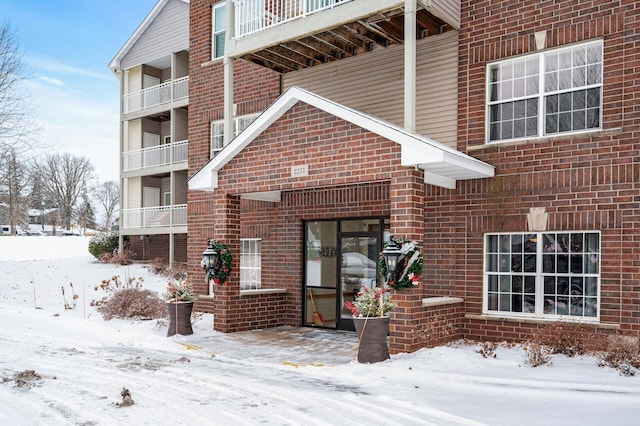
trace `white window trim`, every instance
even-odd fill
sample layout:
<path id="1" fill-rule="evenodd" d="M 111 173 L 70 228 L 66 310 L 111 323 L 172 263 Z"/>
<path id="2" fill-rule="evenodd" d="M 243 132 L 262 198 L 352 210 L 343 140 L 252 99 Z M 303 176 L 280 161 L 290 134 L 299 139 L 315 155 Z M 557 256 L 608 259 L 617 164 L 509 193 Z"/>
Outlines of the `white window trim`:
<path id="1" fill-rule="evenodd" d="M 598 132 L 603 130 L 603 99 L 604 95 L 603 91 L 604 83 L 604 43 L 602 39 L 597 39 L 561 47 L 537 52 L 509 59 L 488 63 L 486 67 L 485 94 L 485 144 L 497 144 L 536 139 L 561 137 L 581 134 Z M 571 49 L 581 46 L 585 46 L 600 43 L 602 48 L 601 67 L 600 72 L 601 80 L 599 84 L 586 85 L 579 88 L 571 88 L 562 92 L 568 92 L 599 87 L 600 88 L 599 127 L 572 131 L 561 132 L 546 134 L 545 129 L 546 106 L 545 97 L 554 93 L 561 93 L 557 90 L 546 93 L 544 84 L 545 54 L 553 52 L 557 52 L 562 50 Z M 530 96 L 514 97 L 509 100 L 497 101 L 494 102 L 490 101 L 491 79 L 490 75 L 492 67 L 498 65 L 521 60 L 525 58 L 531 58 L 535 56 L 539 57 L 538 93 L 534 96 Z M 490 109 L 491 105 L 534 98 L 538 99 L 537 134 L 534 136 L 527 136 L 505 139 L 491 140 L 490 115 Z"/>
<path id="2" fill-rule="evenodd" d="M 224 58 L 224 53 L 220 56 L 216 56 L 216 35 L 223 34 L 226 32 L 226 17 L 224 23 L 225 28 L 221 29 L 216 29 L 215 22 L 216 24 L 216 11 L 222 8 L 226 8 L 226 1 L 222 1 L 217 3 L 212 6 L 212 12 L 211 31 L 212 29 L 211 38 L 211 60 L 218 60 Z M 227 12 L 225 9 L 225 13 Z"/>
<path id="3" fill-rule="evenodd" d="M 483 280 L 482 311 L 483 315 L 502 318 L 511 318 L 545 320 L 556 320 L 590 323 L 599 323 L 601 314 L 601 302 L 602 290 L 601 286 L 602 262 L 602 236 L 600 231 L 590 230 L 577 230 L 573 231 L 547 231 L 537 232 L 533 231 L 513 232 L 488 232 L 483 237 Z M 584 272 L 580 274 L 566 273 L 543 273 L 543 258 L 544 248 L 543 244 L 538 244 L 536 254 L 536 273 L 517 273 L 525 275 L 535 276 L 535 309 L 534 313 L 489 310 L 489 275 L 500 275 L 500 273 L 487 271 L 488 250 L 487 245 L 487 235 L 535 235 L 539 240 L 543 234 L 579 234 L 582 233 L 598 233 L 599 244 L 597 273 L 588 273 Z M 596 298 L 597 316 L 589 316 L 544 314 L 544 276 L 569 276 L 574 275 L 585 277 L 593 277 L 597 279 L 597 294 Z M 515 275 L 510 271 L 501 275 Z"/>
<path id="4" fill-rule="evenodd" d="M 224 119 L 210 122 L 210 143 L 211 159 L 227 145 L 223 143 L 222 147 L 214 148 L 214 138 L 216 137 L 224 139 Z M 234 119 L 234 138 L 251 124 L 261 113 L 255 113 L 236 117 Z"/>
<path id="5" fill-rule="evenodd" d="M 240 240 L 240 291 L 253 290 L 261 290 L 261 244 L 262 240 L 259 238 L 245 238 Z M 243 254 L 251 256 L 255 261 L 257 257 L 257 264 L 249 265 L 243 264 Z M 254 252 L 247 253 L 243 252 L 246 247 L 246 243 L 249 243 L 252 247 L 256 249 Z M 254 272 L 250 275 L 254 278 L 247 281 L 247 276 L 242 272 L 247 272 L 245 271 Z M 252 246 L 251 243 L 255 243 Z"/>

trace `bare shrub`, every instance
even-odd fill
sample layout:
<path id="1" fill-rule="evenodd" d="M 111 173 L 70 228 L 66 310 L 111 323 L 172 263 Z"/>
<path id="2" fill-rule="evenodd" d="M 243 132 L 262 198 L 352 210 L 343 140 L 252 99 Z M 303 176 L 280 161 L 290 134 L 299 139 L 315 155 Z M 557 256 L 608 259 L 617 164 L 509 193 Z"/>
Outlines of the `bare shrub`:
<path id="1" fill-rule="evenodd" d="M 165 302 L 158 297 L 155 292 L 145 289 L 135 289 L 131 288 L 118 291 L 105 301 L 98 309 L 102 313 L 104 320 L 109 320 L 113 318 L 128 319 L 141 319 L 145 320 L 165 317 L 167 314 Z"/>
<path id="2" fill-rule="evenodd" d="M 536 342 L 528 342 L 524 347 L 526 353 L 525 362 L 532 367 L 537 367 L 543 365 L 551 365 L 552 358 L 548 348 Z"/>
<path id="3" fill-rule="evenodd" d="M 64 308 L 67 310 L 71 310 L 76 308 L 77 304 L 78 295 L 76 294 L 75 293 L 74 288 L 72 283 L 69 283 L 69 284 L 71 291 L 71 302 L 68 302 L 66 297 L 64 285 L 61 288 L 63 298 Z"/>
<path id="4" fill-rule="evenodd" d="M 106 263 L 124 265 L 129 265 L 133 263 L 133 258 L 135 258 L 135 253 L 130 250 L 126 249 L 121 252 L 123 253 L 115 252 L 105 252 L 99 256 L 99 263 Z"/>
<path id="5" fill-rule="evenodd" d="M 496 358 L 495 349 L 499 346 L 497 343 L 493 342 L 484 342 L 480 344 L 480 347 L 476 352 L 483 356 L 485 358 Z"/>
<path id="6" fill-rule="evenodd" d="M 550 353 L 554 354 L 563 354 L 571 357 L 591 352 L 598 346 L 599 340 L 592 329 L 592 327 L 585 324 L 575 323 L 558 322 L 547 325 L 534 334 L 532 342 L 541 345 L 546 346 Z"/>
<path id="7" fill-rule="evenodd" d="M 608 344 L 605 350 L 597 352 L 596 356 L 599 360 L 599 365 L 611 367 L 617 369 L 623 375 L 628 376 L 632 376 L 636 374 L 640 368 L 640 348 L 638 340 L 623 336 L 613 336 L 608 340 Z"/>
<path id="8" fill-rule="evenodd" d="M 168 263 L 161 258 L 153 258 L 149 263 L 149 267 L 151 272 L 155 274 L 163 276 L 172 278 L 178 280 L 182 280 L 186 279 L 188 275 L 187 273 L 186 266 L 181 264 L 176 264 L 170 269 Z"/>
<path id="9" fill-rule="evenodd" d="M 143 278 L 128 278 L 122 281 L 118 275 L 102 281 L 100 285 L 95 287 L 95 290 L 104 292 L 106 294 L 99 300 L 92 300 L 91 306 L 96 306 L 106 321 L 115 318 L 152 319 L 163 318 L 167 316 L 165 302 L 159 298 L 155 292 L 143 289 Z"/>

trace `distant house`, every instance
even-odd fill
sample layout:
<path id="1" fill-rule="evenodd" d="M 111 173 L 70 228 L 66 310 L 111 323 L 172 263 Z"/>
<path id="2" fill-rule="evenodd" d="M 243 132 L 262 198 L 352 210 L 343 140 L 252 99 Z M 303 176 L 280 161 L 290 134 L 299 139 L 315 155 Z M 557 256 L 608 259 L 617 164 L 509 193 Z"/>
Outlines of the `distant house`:
<path id="1" fill-rule="evenodd" d="M 637 63 L 640 5 L 636 3 L 573 1 L 480 2 L 469 0 L 265 0 L 189 2 L 189 19 L 184 18 L 185 11 L 163 14 L 185 2 L 161 0 L 122 52 L 132 59 L 114 66 L 122 81 L 123 206 L 121 231 L 149 237 L 152 228 L 175 248 L 185 244 L 190 276 L 201 276 L 200 258 L 209 238 L 228 244 L 235 258 L 229 282 L 221 287 L 195 279 L 198 310 L 215 313 L 214 329 L 227 332 L 283 325 L 317 327 L 313 320 L 314 305 L 323 313 L 325 329 L 352 330 L 353 322 L 343 303 L 353 297 L 353 282 L 383 283 L 367 266 L 353 267 L 350 262 L 363 257 L 375 263 L 391 235 L 417 241 L 424 253 L 424 274 L 415 288 L 392 292 L 400 306 L 392 313 L 390 339 L 392 352 L 409 351 L 459 338 L 523 340 L 545 324 L 564 321 L 586 324 L 596 333 L 640 337 L 638 216 L 640 68 Z M 145 168 L 146 159 L 188 137 L 188 153 L 183 162 Z M 188 104 L 174 104 L 188 70 Z M 191 44 L 171 45 L 182 39 L 188 20 Z M 158 239 L 141 239 L 144 248 L 162 246 Z M 175 53 L 157 62 L 159 47 Z M 153 30 L 161 20 L 163 32 Z"/>

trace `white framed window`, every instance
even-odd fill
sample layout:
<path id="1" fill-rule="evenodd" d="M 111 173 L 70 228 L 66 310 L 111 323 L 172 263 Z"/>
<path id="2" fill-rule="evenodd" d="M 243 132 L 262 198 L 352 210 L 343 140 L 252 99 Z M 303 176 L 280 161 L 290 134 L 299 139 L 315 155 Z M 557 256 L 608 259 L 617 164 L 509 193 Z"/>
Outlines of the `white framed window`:
<path id="1" fill-rule="evenodd" d="M 253 290 L 261 288 L 261 239 L 240 239 L 240 290 Z"/>
<path id="2" fill-rule="evenodd" d="M 210 134 L 211 136 L 211 159 L 224 147 L 224 120 L 219 120 L 211 122 Z M 252 114 L 241 116 L 234 118 L 234 137 L 244 130 L 257 118 L 260 113 Z"/>
<path id="3" fill-rule="evenodd" d="M 212 7 L 212 59 L 220 58 L 224 56 L 226 31 L 226 5 L 224 1 L 216 4 Z"/>
<path id="4" fill-rule="evenodd" d="M 487 137 L 488 143 L 533 137 L 598 130 L 602 128 L 603 41 L 599 40 L 586 43 L 555 49 L 489 64 L 487 68 Z"/>
<path id="5" fill-rule="evenodd" d="M 483 312 L 489 314 L 545 318 L 557 318 L 567 317 L 596 322 L 599 318 L 600 292 L 600 233 L 597 231 L 571 232 L 509 233 L 485 234 L 484 291 Z"/>

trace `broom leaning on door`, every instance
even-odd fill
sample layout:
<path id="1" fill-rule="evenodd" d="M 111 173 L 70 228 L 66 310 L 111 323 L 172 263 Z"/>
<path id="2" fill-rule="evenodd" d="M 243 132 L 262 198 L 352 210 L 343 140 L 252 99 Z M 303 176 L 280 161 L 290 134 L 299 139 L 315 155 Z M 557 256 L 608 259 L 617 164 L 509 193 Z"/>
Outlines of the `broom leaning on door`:
<path id="1" fill-rule="evenodd" d="M 314 298 L 313 292 L 311 289 L 307 289 L 308 291 L 312 306 L 313 312 L 313 324 L 315 325 L 324 326 L 324 321 L 321 313 L 317 311 L 317 310 Z"/>

